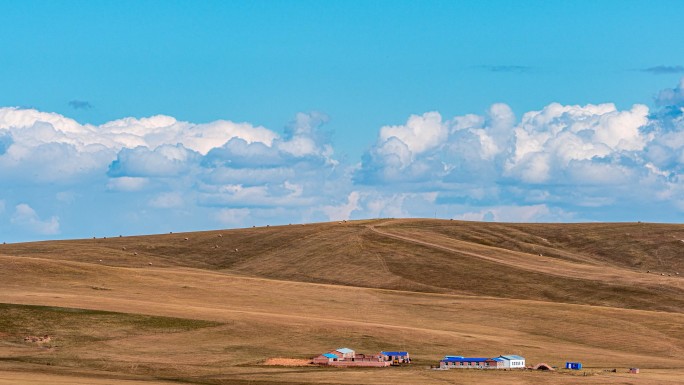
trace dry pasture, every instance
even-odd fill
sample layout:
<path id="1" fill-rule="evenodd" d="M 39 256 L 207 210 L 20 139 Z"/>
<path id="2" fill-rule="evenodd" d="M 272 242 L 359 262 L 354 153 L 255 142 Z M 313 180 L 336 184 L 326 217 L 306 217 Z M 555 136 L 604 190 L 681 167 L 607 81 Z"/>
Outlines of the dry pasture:
<path id="1" fill-rule="evenodd" d="M 168 383 L 227 384 L 679 384 L 684 376 L 684 287 L 677 273 L 683 266 L 684 226 L 651 224 L 499 224 L 417 219 L 357 221 L 131 237 L 119 237 L 0 245 L 0 384 L 70 383 L 121 384 Z M 304 359 L 342 345 L 362 351 L 409 350 L 414 361 L 410 367 L 350 369 L 262 365 L 270 358 Z M 506 353 L 524 355 L 530 365 L 541 361 L 561 367 L 566 360 L 582 361 L 588 369 L 580 373 L 561 370 L 556 372 L 451 370 L 438 372 L 428 368 L 446 354 L 493 356 Z M 22 337 L 50 334 L 49 344 L 27 344 Z M 631 365 L 642 368 L 639 376 L 625 373 Z M 603 371 L 617 367 L 617 374 Z"/>

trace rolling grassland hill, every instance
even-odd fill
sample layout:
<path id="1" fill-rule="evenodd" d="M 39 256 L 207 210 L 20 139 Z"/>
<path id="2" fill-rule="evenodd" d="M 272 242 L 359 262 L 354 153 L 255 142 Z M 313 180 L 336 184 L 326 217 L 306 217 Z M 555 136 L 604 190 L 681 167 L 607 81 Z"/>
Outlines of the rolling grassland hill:
<path id="1" fill-rule="evenodd" d="M 204 384 L 632 384 L 681 384 L 684 371 L 684 286 L 684 267 L 684 226 L 640 223 L 564 224 L 504 224 L 421 219 L 382 219 L 128 237 L 116 235 L 105 238 L 0 245 L 0 384 L 74 383 L 129 384 L 191 383 Z M 369 354 L 380 350 L 408 350 L 415 361 L 410 367 L 352 369 L 264 366 L 268 358 L 307 358 L 344 345 Z M 507 353 L 524 355 L 530 364 L 541 362 L 562 366 L 566 360 L 582 361 L 588 369 L 581 373 L 558 371 L 553 373 L 466 370 L 434 371 L 428 368 L 446 354 L 493 356 Z M 50 336 L 47 342 L 24 341 L 28 336 Z M 641 367 L 640 375 L 626 374 L 627 367 Z M 616 373 L 603 371 L 619 367 Z"/>

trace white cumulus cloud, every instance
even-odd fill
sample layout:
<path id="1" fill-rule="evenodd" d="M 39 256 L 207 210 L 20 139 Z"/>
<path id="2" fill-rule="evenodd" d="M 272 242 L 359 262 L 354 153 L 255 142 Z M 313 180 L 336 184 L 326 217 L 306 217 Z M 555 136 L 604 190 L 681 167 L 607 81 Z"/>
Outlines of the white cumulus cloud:
<path id="1" fill-rule="evenodd" d="M 554 103 L 539 111 L 532 111 L 524 114 L 521 122 L 515 127 L 515 141 L 512 157 L 506 161 L 506 174 L 519 178 L 525 182 L 536 183 L 545 182 L 556 176 L 558 172 L 568 169 L 572 161 L 606 157 L 617 153 L 642 150 L 651 138 L 640 130 L 648 123 L 649 109 L 643 105 L 634 105 L 630 110 L 620 111 L 612 104 L 578 106 L 574 105 L 567 106 Z"/>
<path id="2" fill-rule="evenodd" d="M 360 160 L 339 161 L 331 142 L 332 133 L 326 130 L 327 115 L 319 112 L 299 113 L 280 133 L 257 125 L 221 120 L 204 123 L 185 122 L 163 115 L 140 118 L 128 117 L 98 125 L 84 124 L 56 113 L 10 107 L 0 108 L 0 179 L 3 187 L 0 205 L 0 232 L 16 239 L 34 239 L 40 235 L 88 236 L 90 232 L 110 226 L 119 234 L 129 229 L 148 232 L 169 231 L 170 224 L 180 223 L 188 230 L 222 225 L 231 226 L 376 217 L 433 217 L 507 221 L 615 220 L 680 220 L 684 207 L 684 80 L 659 94 L 653 110 L 642 104 L 620 109 L 613 103 L 577 105 L 552 104 L 516 115 L 507 104 L 495 103 L 482 113 L 448 117 L 435 110 L 408 116 L 403 124 L 378 126 L 376 135 Z M 60 214 L 43 218 L 27 203 L 39 198 L 41 212 Z"/>
<path id="3" fill-rule="evenodd" d="M 11 219 L 11 223 L 21 227 L 30 232 L 43 235 L 50 235 L 59 233 L 60 227 L 59 218 L 55 216 L 45 220 L 41 219 L 33 208 L 27 204 L 22 203 L 15 206 L 15 211 Z"/>
<path id="4" fill-rule="evenodd" d="M 352 213 L 360 208 L 359 203 L 360 198 L 360 194 L 356 191 L 352 191 L 347 198 L 347 202 L 343 204 L 335 206 L 329 205 L 322 208 L 325 213 L 329 221 L 347 220 L 351 218 Z"/>
<path id="5" fill-rule="evenodd" d="M 149 183 L 149 179 L 142 177 L 127 177 L 125 176 L 123 177 L 110 178 L 106 186 L 108 190 L 115 191 L 138 191 L 144 189 Z"/>
<path id="6" fill-rule="evenodd" d="M 422 115 L 411 115 L 405 125 L 391 126 L 385 126 L 380 129 L 379 138 L 379 142 L 385 142 L 394 137 L 398 139 L 406 145 L 412 154 L 419 154 L 425 151 L 436 147 L 442 143 L 448 137 L 448 128 L 442 121 L 441 115 L 437 112 L 426 112 Z"/>

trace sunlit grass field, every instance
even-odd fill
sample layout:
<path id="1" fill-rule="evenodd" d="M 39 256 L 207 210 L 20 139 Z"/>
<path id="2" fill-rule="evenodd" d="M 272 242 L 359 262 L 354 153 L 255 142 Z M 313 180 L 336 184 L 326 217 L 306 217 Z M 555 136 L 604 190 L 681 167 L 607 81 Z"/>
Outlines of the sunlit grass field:
<path id="1" fill-rule="evenodd" d="M 684 226 L 652 224 L 499 224 L 419 219 L 355 221 L 132 237 L 114 235 L 104 238 L 0 245 L 0 384 L 76 383 L 315 384 L 669 384 L 679 384 L 684 376 L 684 287 L 680 273 L 684 266 Z M 409 350 L 414 361 L 410 367 L 347 369 L 315 367 L 272 367 L 262 363 L 272 357 L 307 358 L 342 346 L 369 353 L 385 350 Z M 529 366 L 541 362 L 562 367 L 565 361 L 581 361 L 587 369 L 581 372 L 430 370 L 447 353 L 473 356 L 524 355 Z M 48 343 L 25 342 L 23 337 L 50 335 Z M 625 373 L 630 366 L 642 368 L 638 376 Z"/>

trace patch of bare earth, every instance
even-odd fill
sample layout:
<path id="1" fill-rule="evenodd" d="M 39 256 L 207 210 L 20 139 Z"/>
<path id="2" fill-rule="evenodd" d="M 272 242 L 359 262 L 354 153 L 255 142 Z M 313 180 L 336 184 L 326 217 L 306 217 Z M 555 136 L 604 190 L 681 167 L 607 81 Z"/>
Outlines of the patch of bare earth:
<path id="1" fill-rule="evenodd" d="M 309 359 L 305 359 L 281 358 L 275 357 L 277 358 L 269 358 L 264 361 L 261 365 L 274 366 L 287 366 L 291 367 L 308 366 L 316 366 Z"/>

